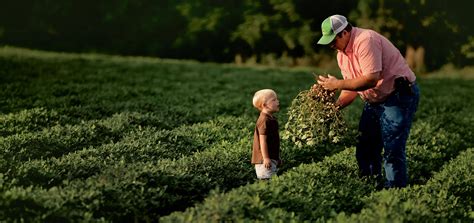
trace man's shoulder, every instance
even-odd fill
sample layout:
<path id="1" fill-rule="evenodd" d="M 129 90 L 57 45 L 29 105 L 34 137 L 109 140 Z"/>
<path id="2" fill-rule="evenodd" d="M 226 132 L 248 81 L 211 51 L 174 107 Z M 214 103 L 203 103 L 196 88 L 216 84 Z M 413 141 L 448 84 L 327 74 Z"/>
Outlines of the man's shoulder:
<path id="1" fill-rule="evenodd" d="M 364 50 L 368 48 L 370 46 L 375 46 L 373 45 L 381 46 L 385 44 L 383 43 L 388 41 L 387 40 L 384 36 L 379 33 L 375 31 L 370 29 L 366 29 L 358 28 L 355 36 L 353 42 L 353 50 L 354 52 L 358 52 L 360 50 Z"/>
<path id="2" fill-rule="evenodd" d="M 356 36 L 356 40 L 362 40 L 368 38 L 374 37 L 378 37 L 380 34 L 377 32 L 373 30 L 369 29 L 354 27 L 355 29 Z"/>

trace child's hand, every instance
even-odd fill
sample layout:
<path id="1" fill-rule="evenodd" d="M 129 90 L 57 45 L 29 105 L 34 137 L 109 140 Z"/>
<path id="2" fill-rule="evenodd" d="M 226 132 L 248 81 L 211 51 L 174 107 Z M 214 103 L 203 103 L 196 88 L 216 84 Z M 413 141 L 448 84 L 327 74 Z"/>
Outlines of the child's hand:
<path id="1" fill-rule="evenodd" d="M 263 163 L 265 168 L 270 169 L 271 167 L 271 159 L 269 158 L 264 158 Z"/>

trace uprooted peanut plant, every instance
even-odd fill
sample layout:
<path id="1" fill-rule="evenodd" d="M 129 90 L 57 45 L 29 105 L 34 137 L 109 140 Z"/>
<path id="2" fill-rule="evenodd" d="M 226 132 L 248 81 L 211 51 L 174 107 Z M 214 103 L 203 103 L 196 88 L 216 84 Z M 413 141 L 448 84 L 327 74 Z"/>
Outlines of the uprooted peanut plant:
<path id="1" fill-rule="evenodd" d="M 308 90 L 301 91 L 294 99 L 288 111 L 288 121 L 285 126 L 285 130 L 283 134 L 283 139 L 288 139 L 300 147 L 307 145 L 309 146 L 323 143 L 339 143 L 347 131 L 346 123 L 344 122 L 342 114 L 335 102 L 336 102 L 335 91 L 330 91 L 326 90 L 320 85 L 316 84 Z"/>

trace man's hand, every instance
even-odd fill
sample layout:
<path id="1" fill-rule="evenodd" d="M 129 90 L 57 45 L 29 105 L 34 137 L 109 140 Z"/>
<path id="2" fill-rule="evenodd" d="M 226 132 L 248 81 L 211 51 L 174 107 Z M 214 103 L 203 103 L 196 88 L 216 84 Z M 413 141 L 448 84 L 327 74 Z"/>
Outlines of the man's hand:
<path id="1" fill-rule="evenodd" d="M 335 77 L 331 75 L 328 75 L 328 77 L 325 77 L 320 75 L 319 77 L 318 75 L 318 79 L 317 83 L 323 87 L 324 89 L 332 91 L 334 90 L 338 90 L 340 88 L 339 83 L 340 83 L 338 79 Z"/>

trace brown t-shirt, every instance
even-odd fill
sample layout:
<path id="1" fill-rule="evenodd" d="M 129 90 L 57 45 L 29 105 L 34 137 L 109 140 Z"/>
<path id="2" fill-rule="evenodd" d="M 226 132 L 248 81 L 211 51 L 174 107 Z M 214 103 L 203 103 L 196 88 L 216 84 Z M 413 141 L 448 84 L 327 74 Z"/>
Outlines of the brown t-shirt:
<path id="1" fill-rule="evenodd" d="M 280 159 L 280 142 L 278 124 L 277 119 L 271 115 L 267 114 L 261 112 L 259 117 L 256 123 L 254 134 L 253 147 L 251 163 L 254 164 L 259 164 L 263 163 L 263 156 L 260 149 L 259 135 L 267 135 L 267 143 L 268 153 L 270 158 L 279 161 Z"/>

